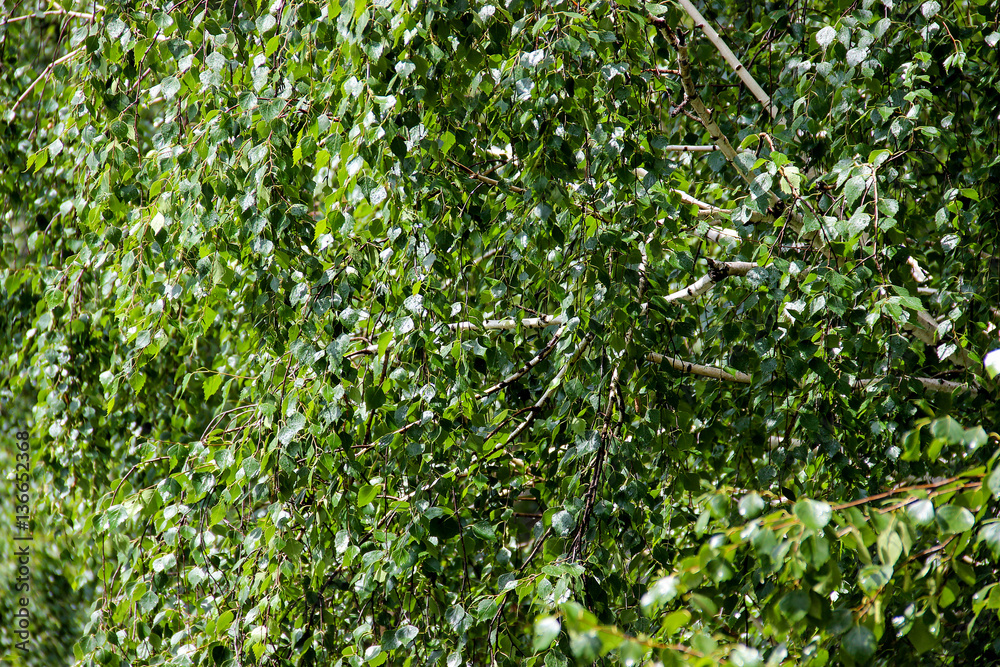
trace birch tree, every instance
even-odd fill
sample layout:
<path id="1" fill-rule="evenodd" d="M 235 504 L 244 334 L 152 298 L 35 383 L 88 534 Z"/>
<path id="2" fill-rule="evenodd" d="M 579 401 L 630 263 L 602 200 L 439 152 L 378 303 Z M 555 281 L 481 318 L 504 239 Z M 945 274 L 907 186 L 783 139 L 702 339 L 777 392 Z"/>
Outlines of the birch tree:
<path id="1" fill-rule="evenodd" d="M 1000 553 L 997 374 L 1000 267 L 996 206 L 1000 27 L 987 2 L 698 3 L 361 0 L 136 2 L 16 6 L 0 25 L 4 211 L 4 399 L 10 428 L 31 432 L 36 542 L 81 563 L 65 571 L 52 559 L 35 569 L 36 585 L 61 572 L 90 610 L 74 613 L 76 661 L 114 665 L 609 664 L 890 664 L 998 659 Z M 38 638 L 62 602 L 32 598 Z M 25 664 L 54 664 L 51 657 L 22 653 Z"/>

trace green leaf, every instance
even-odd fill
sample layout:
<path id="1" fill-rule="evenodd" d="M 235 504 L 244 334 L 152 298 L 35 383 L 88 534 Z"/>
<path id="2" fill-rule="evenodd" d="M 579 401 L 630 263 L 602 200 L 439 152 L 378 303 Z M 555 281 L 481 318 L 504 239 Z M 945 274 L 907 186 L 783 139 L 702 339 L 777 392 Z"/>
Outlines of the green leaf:
<path id="1" fill-rule="evenodd" d="M 854 626 L 844 637 L 842 645 L 845 652 L 856 661 L 863 662 L 872 658 L 876 652 L 877 642 L 875 637 L 871 630 L 863 626 Z"/>
<path id="2" fill-rule="evenodd" d="M 931 611 L 926 613 L 916 618 L 907 636 L 919 655 L 929 651 L 939 644 L 939 639 L 936 633 L 933 632 L 931 628 L 935 626 L 940 634 L 940 627 L 938 622 L 933 623 L 930 628 L 924 621 L 925 616 L 931 615 Z"/>
<path id="3" fill-rule="evenodd" d="M 866 187 L 866 182 L 864 178 L 860 176 L 852 176 L 844 185 L 845 206 L 850 209 L 864 192 Z"/>
<path id="4" fill-rule="evenodd" d="M 949 504 L 945 504 L 937 509 L 935 518 L 942 533 L 958 533 L 970 530 L 975 524 L 975 519 L 971 512 L 966 508 Z"/>
<path id="5" fill-rule="evenodd" d="M 996 465 L 993 470 L 986 479 L 986 485 L 995 499 L 1000 499 L 1000 465 Z"/>
<path id="6" fill-rule="evenodd" d="M 375 498 L 382 489 L 382 484 L 376 484 L 374 485 L 365 485 L 359 490 L 357 500 L 357 507 L 363 507 L 369 505 Z"/>
<path id="7" fill-rule="evenodd" d="M 976 542 L 977 547 L 981 543 L 985 544 L 991 551 L 995 559 L 1000 559 L 1000 523 L 996 521 L 985 526 L 979 531 Z"/>
<path id="8" fill-rule="evenodd" d="M 146 376 L 140 372 L 135 372 L 129 379 L 129 383 L 135 393 L 137 394 L 141 392 L 146 382 Z"/>
<path id="9" fill-rule="evenodd" d="M 396 640 L 400 645 L 405 647 L 415 639 L 419 633 L 419 631 L 417 627 L 411 624 L 406 624 L 396 629 L 395 636 Z"/>
<path id="10" fill-rule="evenodd" d="M 808 592 L 800 590 L 790 592 L 783 596 L 778 605 L 782 615 L 792 623 L 796 623 L 804 618 L 808 614 L 811 604 L 810 598 Z"/>
<path id="11" fill-rule="evenodd" d="M 965 430 L 963 438 L 967 451 L 974 452 L 980 447 L 988 443 L 989 437 L 983 428 L 981 426 L 970 428 Z"/>
<path id="12" fill-rule="evenodd" d="M 638 642 L 630 639 L 625 639 L 618 648 L 618 657 L 621 663 L 627 667 L 634 667 L 640 665 L 648 653 L 648 649 Z"/>
<path id="13" fill-rule="evenodd" d="M 901 555 L 903 550 L 903 542 L 896 530 L 888 529 L 880 534 L 877 542 L 877 546 L 879 557 L 883 564 L 887 566 L 894 566 Z"/>
<path id="14" fill-rule="evenodd" d="M 221 386 L 224 377 L 220 374 L 214 374 L 206 378 L 203 384 L 204 399 L 207 401 L 210 397 L 216 393 Z"/>
<path id="15" fill-rule="evenodd" d="M 692 616 L 688 610 L 684 609 L 680 609 L 668 614 L 664 619 L 661 626 L 666 635 L 673 635 L 681 628 L 686 626 L 691 622 Z"/>
<path id="16" fill-rule="evenodd" d="M 481 539 L 491 542 L 493 542 L 497 540 L 496 532 L 494 526 L 487 522 L 480 521 L 471 526 L 471 530 L 473 534 Z"/>
<path id="17" fill-rule="evenodd" d="M 138 602 L 138 607 L 140 612 L 146 614 L 150 613 L 157 605 L 160 597 L 151 591 L 148 591 L 142 596 Z"/>
<path id="18" fill-rule="evenodd" d="M 257 19 L 256 24 L 257 29 L 260 34 L 263 35 L 267 33 L 274 28 L 277 24 L 275 17 L 269 14 L 264 14 Z"/>
<path id="19" fill-rule="evenodd" d="M 754 491 L 743 496 L 739 502 L 738 508 L 740 516 L 749 519 L 755 518 L 760 515 L 764 508 L 764 503 L 760 496 Z"/>
<path id="20" fill-rule="evenodd" d="M 924 499 L 920 499 L 908 505 L 906 509 L 907 513 L 917 525 L 925 525 L 934 520 L 935 513 L 933 504 L 930 500 Z"/>
<path id="21" fill-rule="evenodd" d="M 573 516 L 569 512 L 562 510 L 553 515 L 552 520 L 552 526 L 557 535 L 564 537 L 570 535 L 576 526 L 576 522 Z"/>
<path id="22" fill-rule="evenodd" d="M 401 137 L 397 136 L 390 141 L 390 149 L 395 156 L 401 160 L 405 158 L 407 154 L 407 150 L 405 141 Z"/>
<path id="23" fill-rule="evenodd" d="M 984 356 L 984 365 L 988 375 L 991 380 L 996 378 L 1000 373 L 1000 348 L 991 351 Z"/>
<path id="24" fill-rule="evenodd" d="M 492 620 L 496 615 L 498 607 L 498 603 L 496 599 L 492 598 L 483 598 L 478 604 L 475 612 L 477 617 L 481 620 Z"/>
<path id="25" fill-rule="evenodd" d="M 933 421 L 930 428 L 933 437 L 941 438 L 952 444 L 958 444 L 963 442 L 965 438 L 965 429 L 956 420 L 949 416 Z"/>
<path id="26" fill-rule="evenodd" d="M 559 635 L 562 625 L 557 617 L 551 616 L 541 616 L 535 620 L 535 635 L 531 645 L 532 649 L 537 652 L 549 648 Z"/>
<path id="27" fill-rule="evenodd" d="M 296 412 L 289 417 L 284 427 L 279 432 L 277 438 L 282 445 L 288 445 L 294 438 L 305 426 L 305 417 L 299 413 Z"/>
<path id="28" fill-rule="evenodd" d="M 793 508 L 793 512 L 806 527 L 815 530 L 820 530 L 828 524 L 832 516 L 832 509 L 830 505 L 824 502 L 807 499 L 796 503 Z"/>
<path id="29" fill-rule="evenodd" d="M 150 344 L 151 340 L 151 331 L 147 329 L 139 332 L 135 340 L 135 350 L 141 350 L 145 348 Z"/>
<path id="30" fill-rule="evenodd" d="M 441 142 L 440 147 L 443 154 L 447 155 L 455 144 L 456 140 L 455 136 L 450 132 L 446 132 L 441 135 L 440 142 Z"/>
<path id="31" fill-rule="evenodd" d="M 678 593 L 678 579 L 674 576 L 669 576 L 658 579 L 640 599 L 640 606 L 644 614 L 649 617 L 658 611 L 662 606 L 676 597 Z"/>

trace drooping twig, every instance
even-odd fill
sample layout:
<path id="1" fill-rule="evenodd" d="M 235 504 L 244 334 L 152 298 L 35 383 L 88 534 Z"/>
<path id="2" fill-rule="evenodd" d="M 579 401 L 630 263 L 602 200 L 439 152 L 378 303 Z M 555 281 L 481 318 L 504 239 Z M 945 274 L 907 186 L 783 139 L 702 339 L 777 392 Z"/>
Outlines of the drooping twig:
<path id="1" fill-rule="evenodd" d="M 550 382 L 548 388 L 532 407 L 526 419 L 514 429 L 503 444 L 505 447 L 514 441 L 533 421 L 538 412 L 555 392 L 561 384 L 562 379 L 568 371 L 579 359 L 587 348 L 594 337 L 593 333 L 588 333 L 578 346 L 571 358 L 558 372 Z"/>
<path id="2" fill-rule="evenodd" d="M 555 333 L 550 341 L 543 350 L 530 360 L 519 370 L 507 378 L 497 383 L 476 396 L 478 400 L 504 388 L 525 375 L 535 366 L 549 355 L 553 351 L 565 328 L 562 325 Z"/>

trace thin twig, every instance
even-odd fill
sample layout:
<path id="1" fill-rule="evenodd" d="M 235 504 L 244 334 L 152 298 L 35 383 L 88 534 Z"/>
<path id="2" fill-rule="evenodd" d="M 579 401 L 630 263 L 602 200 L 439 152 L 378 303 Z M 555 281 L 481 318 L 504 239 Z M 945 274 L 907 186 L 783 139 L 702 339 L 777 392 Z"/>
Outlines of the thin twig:
<path id="1" fill-rule="evenodd" d="M 86 48 L 81 46 L 49 64 L 43 71 L 28 87 L 17 100 L 11 109 L 11 113 L 14 113 L 22 102 L 31 92 L 34 88 L 42 79 L 47 77 L 55 67 L 71 59 Z"/>
<path id="2" fill-rule="evenodd" d="M 561 384 L 562 379 L 568 371 L 576 362 L 587 348 L 594 337 L 593 333 L 588 333 L 578 346 L 570 360 L 564 365 L 550 382 L 548 388 L 533 406 L 527 418 L 516 428 L 511 433 L 503 444 L 504 448 L 514 441 L 533 421 L 538 412 L 555 392 Z"/>
<path id="3" fill-rule="evenodd" d="M 543 350 L 530 360 L 519 370 L 507 378 L 497 383 L 476 396 L 477 399 L 481 399 L 504 388 L 522 377 L 526 374 L 535 366 L 548 356 L 555 348 L 555 346 L 564 330 L 566 326 L 561 326 L 555 333 L 550 341 Z"/>
<path id="4" fill-rule="evenodd" d="M 91 14 L 73 11 L 61 8 L 56 10 L 51 10 L 35 14 L 24 15 L 10 18 L 0 21 L 0 26 L 2 26 L 27 20 L 29 19 L 57 15 L 64 15 L 69 17 L 86 19 L 92 21 L 96 18 Z"/>

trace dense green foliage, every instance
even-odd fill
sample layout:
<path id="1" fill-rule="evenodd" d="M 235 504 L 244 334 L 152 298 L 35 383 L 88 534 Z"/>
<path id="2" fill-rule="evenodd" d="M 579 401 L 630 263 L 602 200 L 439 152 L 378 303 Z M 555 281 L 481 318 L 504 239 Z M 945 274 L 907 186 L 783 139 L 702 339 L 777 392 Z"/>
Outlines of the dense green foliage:
<path id="1" fill-rule="evenodd" d="M 998 388 L 982 361 L 998 345 L 1000 26 L 987 2 L 731 3 L 713 1 L 700 9 L 774 103 L 750 92 L 685 4 L 513 0 L 508 4 L 395 0 L 131 2 L 19 8 L 0 25 L 3 231 L 3 427 L 31 430 L 36 553 L 32 605 L 36 649 L 20 653 L 5 626 L 0 644 L 23 664 L 58 664 L 70 641 L 81 664 L 152 665 L 567 664 L 831 664 L 986 664 L 1000 660 L 1000 484 Z M 4 592 L 3 618 L 16 603 Z"/>

